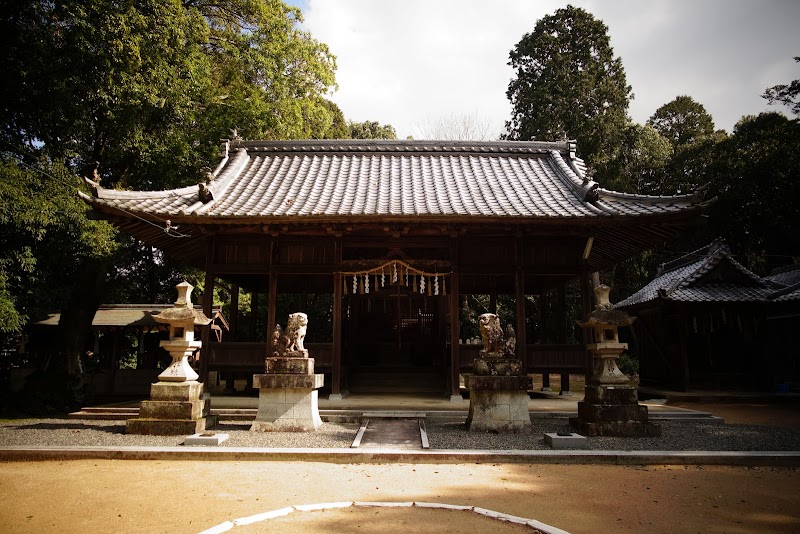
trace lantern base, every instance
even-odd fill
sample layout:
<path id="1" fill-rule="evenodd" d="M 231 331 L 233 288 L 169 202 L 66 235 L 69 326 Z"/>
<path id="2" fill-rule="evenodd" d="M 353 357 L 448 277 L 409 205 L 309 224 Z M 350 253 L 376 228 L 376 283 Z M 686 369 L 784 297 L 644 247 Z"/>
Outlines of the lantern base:
<path id="1" fill-rule="evenodd" d="M 585 386 L 585 400 L 578 403 L 578 417 L 570 418 L 570 425 L 582 435 L 587 436 L 646 437 L 656 437 L 661 435 L 661 426 L 649 421 L 648 408 L 638 404 L 638 393 L 637 388 L 629 386 L 595 385 Z"/>
<path id="2" fill-rule="evenodd" d="M 189 435 L 204 431 L 216 424 L 216 416 L 210 416 L 210 395 L 204 391 L 204 384 L 194 381 L 187 382 L 160 382 L 151 384 L 151 396 L 149 401 L 142 401 L 138 418 L 129 420 L 126 427 L 126 433 L 131 434 L 156 435 Z"/>

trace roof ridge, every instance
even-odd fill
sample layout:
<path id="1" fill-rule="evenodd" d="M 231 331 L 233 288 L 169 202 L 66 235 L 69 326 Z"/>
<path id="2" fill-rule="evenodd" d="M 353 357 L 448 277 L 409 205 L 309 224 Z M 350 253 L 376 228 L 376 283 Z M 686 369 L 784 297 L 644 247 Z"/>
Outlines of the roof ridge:
<path id="1" fill-rule="evenodd" d="M 675 259 L 662 264 L 657 271 L 656 276 L 660 276 L 667 273 L 699 261 L 710 253 L 711 248 L 715 246 L 721 246 L 727 248 L 726 242 L 721 238 L 715 238 L 713 241 L 693 251 L 686 253 Z"/>
<path id="2" fill-rule="evenodd" d="M 216 203 L 222 199 L 223 195 L 227 190 L 231 184 L 241 173 L 250 157 L 246 149 L 240 148 L 230 159 L 230 163 L 218 171 L 219 173 L 211 182 L 207 188 L 211 194 L 209 201 L 205 202 L 198 206 L 195 204 L 190 209 L 188 213 L 201 214 L 212 208 Z"/>
<path id="3" fill-rule="evenodd" d="M 563 158 L 559 152 L 551 149 L 550 153 L 557 165 L 556 168 L 559 172 L 558 174 L 583 203 L 590 203 L 595 197 L 599 184 L 587 176 L 581 178 L 570 166 Z"/>
<path id="4" fill-rule="evenodd" d="M 229 140 L 225 142 L 229 150 L 240 148 L 278 152 L 379 152 L 383 151 L 394 152 L 461 152 L 510 153 L 545 153 L 551 150 L 567 153 L 570 149 L 569 143 L 562 141 L 472 141 L 448 140 L 419 140 L 331 139 L 313 140 Z"/>

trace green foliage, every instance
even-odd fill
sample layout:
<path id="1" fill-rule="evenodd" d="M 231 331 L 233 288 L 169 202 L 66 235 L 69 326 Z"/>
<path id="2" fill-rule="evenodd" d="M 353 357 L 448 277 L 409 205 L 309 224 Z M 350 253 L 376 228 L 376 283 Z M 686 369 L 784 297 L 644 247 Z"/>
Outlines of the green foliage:
<path id="1" fill-rule="evenodd" d="M 228 137 L 234 128 L 244 137 L 273 139 L 323 137 L 340 117 L 322 97 L 334 86 L 335 60 L 326 47 L 300 28 L 300 11 L 277 0 L 148 0 L 119 2 L 114 0 L 33 1 L 0 3 L 0 31 L 5 39 L 0 68 L 5 80 L 0 86 L 0 145 L 13 156 L 39 169 L 31 173 L 6 160 L 1 163 L 0 314 L 2 331 L 16 330 L 45 310 L 62 309 L 58 351 L 68 358 L 67 374 L 78 372 L 77 358 L 96 307 L 104 300 L 131 301 L 174 299 L 174 282 L 183 266 L 174 265 L 158 253 L 123 237 L 119 248 L 109 225 L 86 220 L 86 207 L 77 197 L 77 176 L 91 176 L 105 187 L 163 189 L 197 183 L 203 176 L 202 166 L 217 157 L 219 138 Z M 115 291 L 103 293 L 106 278 Z"/>
<path id="2" fill-rule="evenodd" d="M 630 377 L 638 374 L 639 370 L 639 361 L 637 357 L 633 355 L 626 352 L 624 352 L 617 358 L 616 362 L 619 369 L 626 375 Z"/>
<path id="3" fill-rule="evenodd" d="M 90 260 L 110 255 L 116 248 L 113 229 L 107 222 L 87 220 L 86 206 L 77 196 L 78 180 L 65 166 L 42 161 L 36 164 L 23 166 L 15 160 L 4 158 L 0 162 L 0 311 L 0 331 L 8 332 L 21 329 L 30 319 L 40 319 L 49 311 L 57 309 L 66 303 L 75 276 L 84 260 Z"/>
<path id="4" fill-rule="evenodd" d="M 651 126 L 644 126 L 632 123 L 625 129 L 623 140 L 616 157 L 610 166 L 607 178 L 603 183 L 604 187 L 619 191 L 640 194 L 652 193 L 658 183 L 662 178 L 666 166 L 673 152 L 672 147 L 668 141 Z"/>
<path id="5" fill-rule="evenodd" d="M 67 161 L 86 174 L 98 163 L 104 184 L 143 189 L 173 187 L 198 181 L 202 164 L 210 160 L 220 138 L 228 136 L 231 127 L 250 138 L 311 138 L 321 123 L 329 126 L 332 118 L 320 96 L 333 85 L 335 62 L 326 47 L 298 29 L 299 11 L 276 0 L 228 0 L 223 2 L 164 0 L 119 3 L 111 0 L 13 3 L 4 7 L 2 26 L 5 35 L 12 35 L 8 54 L 0 60 L 0 70 L 15 74 L 2 90 L 3 101 L 15 103 L 0 110 L 2 137 L 16 146 L 38 147 L 55 159 Z"/>
<path id="6" fill-rule="evenodd" d="M 762 97 L 768 100 L 769 104 L 779 103 L 787 106 L 794 115 L 800 115 L 800 80 L 794 80 L 788 84 L 783 84 L 774 86 L 765 90 Z M 800 62 L 800 57 L 794 57 L 795 62 Z"/>
<path id="7" fill-rule="evenodd" d="M 653 115 L 647 120 L 647 125 L 651 126 L 672 144 L 675 148 L 702 140 L 714 133 L 714 124 L 712 118 L 703 105 L 686 95 L 682 95 L 677 97 L 672 101 L 659 107 Z"/>
<path id="8" fill-rule="evenodd" d="M 621 59 L 614 56 L 605 24 L 583 9 L 567 6 L 538 21 L 533 32 L 525 35 L 510 53 L 510 63 L 516 74 L 506 91 L 512 106 L 512 117 L 506 124 L 507 133 L 505 137 L 512 140 L 557 140 L 565 136 L 576 139 L 581 156 L 604 177 L 607 165 L 613 160 L 624 130 L 628 123 L 627 110 L 632 93 L 627 83 Z"/>
<path id="9" fill-rule="evenodd" d="M 377 122 L 373 121 L 357 122 L 350 121 L 348 124 L 349 130 L 349 137 L 353 139 L 381 139 L 392 140 L 397 139 L 396 131 L 392 125 L 381 125 Z"/>
<path id="10" fill-rule="evenodd" d="M 327 112 L 330 118 L 330 122 L 316 135 L 313 137 L 323 139 L 347 139 L 349 136 L 349 129 L 344 116 L 341 110 L 336 104 L 331 101 L 326 99 L 322 99 L 321 103 Z"/>
<path id="11" fill-rule="evenodd" d="M 713 194 L 719 198 L 709 209 L 709 234 L 724 236 L 734 251 L 748 268 L 763 274 L 776 265 L 789 263 L 791 259 L 800 257 L 797 236 L 800 231 L 800 206 L 793 192 L 800 169 L 800 122 L 776 113 L 763 113 L 755 117 L 744 117 L 736 126 L 732 135 L 715 146 L 707 172 Z"/>
<path id="12" fill-rule="evenodd" d="M 708 184 L 709 180 L 709 167 L 715 163 L 717 145 L 726 139 L 727 135 L 722 129 L 688 144 L 677 146 L 672 156 L 667 163 L 662 173 L 657 175 L 657 179 L 648 193 L 660 195 L 689 194 Z"/>

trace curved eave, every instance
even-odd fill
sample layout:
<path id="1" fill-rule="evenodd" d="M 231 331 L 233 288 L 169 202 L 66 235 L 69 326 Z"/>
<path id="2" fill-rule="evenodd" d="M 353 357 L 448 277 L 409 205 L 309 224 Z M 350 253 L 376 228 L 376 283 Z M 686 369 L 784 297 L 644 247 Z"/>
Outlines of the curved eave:
<path id="1" fill-rule="evenodd" d="M 98 211 L 102 212 L 117 227 L 147 244 L 163 250 L 169 255 L 200 267 L 204 267 L 208 235 L 229 233 L 224 228 L 250 228 L 249 233 L 288 235 L 305 229 L 321 235 L 331 235 L 327 230 L 334 227 L 345 235 L 359 232 L 359 227 L 380 226 L 394 223 L 425 230 L 434 225 L 446 225 L 462 229 L 496 233 L 524 233 L 540 234 L 537 229 L 546 229 L 555 236 L 569 233 L 594 237 L 594 244 L 586 266 L 591 270 L 601 270 L 632 256 L 676 237 L 695 223 L 698 210 L 694 209 L 677 213 L 614 217 L 603 216 L 591 217 L 498 217 L 476 216 L 377 217 L 371 216 L 329 217 L 234 217 L 228 218 L 166 214 L 135 213 L 117 210 L 83 194 L 84 199 Z M 168 218 L 176 230 L 170 233 L 165 232 L 165 222 Z"/>

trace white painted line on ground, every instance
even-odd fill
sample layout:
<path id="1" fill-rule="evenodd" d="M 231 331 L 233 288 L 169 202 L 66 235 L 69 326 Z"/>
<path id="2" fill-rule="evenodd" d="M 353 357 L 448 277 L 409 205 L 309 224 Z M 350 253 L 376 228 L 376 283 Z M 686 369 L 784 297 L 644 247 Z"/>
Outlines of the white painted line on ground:
<path id="1" fill-rule="evenodd" d="M 408 508 L 412 507 L 442 509 L 456 511 L 474 512 L 489 518 L 528 526 L 545 534 L 569 534 L 568 532 L 546 524 L 533 519 L 528 519 L 478 507 L 426 502 L 360 502 L 342 502 L 296 505 L 241 518 L 234 519 L 200 532 L 199 534 L 220 534 L 228 531 L 237 526 L 242 526 L 279 517 L 285 516 L 295 511 L 319 511 L 352 506 L 365 507 Z"/>
<path id="2" fill-rule="evenodd" d="M 365 501 L 358 502 L 354 502 L 354 506 L 365 507 L 409 507 L 413 506 L 414 502 L 363 502 Z"/>
<path id="3" fill-rule="evenodd" d="M 234 527 L 234 523 L 230 521 L 226 521 L 226 522 L 203 531 L 198 534 L 220 534 L 226 532 L 230 530 Z"/>
<path id="4" fill-rule="evenodd" d="M 349 507 L 354 505 L 352 501 L 346 502 L 324 503 L 315 504 L 303 505 L 296 505 L 293 507 L 299 511 L 311 511 L 332 509 Z"/>
<path id="5" fill-rule="evenodd" d="M 422 449 L 430 449 L 427 432 L 424 420 L 420 419 L 419 422 L 419 430 L 421 439 L 421 443 Z"/>
<path id="6" fill-rule="evenodd" d="M 448 504 L 441 503 L 419 502 L 415 502 L 414 505 L 421 508 L 432 508 L 453 510 L 464 511 L 472 511 L 473 506 L 452 505 Z"/>
<path id="7" fill-rule="evenodd" d="M 365 419 L 362 423 L 353 442 L 350 447 L 353 448 L 359 448 L 365 432 L 369 423 L 369 419 Z"/>
<path id="8" fill-rule="evenodd" d="M 233 520 L 234 525 L 239 526 L 250 524 L 287 515 L 295 511 L 294 507 L 286 507 L 284 508 L 267 512 Z"/>

